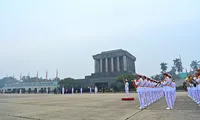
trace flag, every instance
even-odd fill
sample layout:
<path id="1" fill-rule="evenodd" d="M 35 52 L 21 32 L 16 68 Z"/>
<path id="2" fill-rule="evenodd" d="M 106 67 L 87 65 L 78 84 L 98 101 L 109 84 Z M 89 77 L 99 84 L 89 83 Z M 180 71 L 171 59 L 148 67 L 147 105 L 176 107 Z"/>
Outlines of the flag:
<path id="1" fill-rule="evenodd" d="M 48 79 L 48 71 L 46 71 L 46 79 Z"/>
<path id="2" fill-rule="evenodd" d="M 38 70 L 37 73 L 36 78 L 38 78 Z"/>
<path id="3" fill-rule="evenodd" d="M 58 69 L 56 72 L 56 78 L 58 78 Z"/>
<path id="4" fill-rule="evenodd" d="M 181 70 L 183 70 L 182 62 L 180 54 L 179 53 L 180 63 Z"/>
<path id="5" fill-rule="evenodd" d="M 22 80 L 22 73 L 20 73 L 20 80 Z"/>

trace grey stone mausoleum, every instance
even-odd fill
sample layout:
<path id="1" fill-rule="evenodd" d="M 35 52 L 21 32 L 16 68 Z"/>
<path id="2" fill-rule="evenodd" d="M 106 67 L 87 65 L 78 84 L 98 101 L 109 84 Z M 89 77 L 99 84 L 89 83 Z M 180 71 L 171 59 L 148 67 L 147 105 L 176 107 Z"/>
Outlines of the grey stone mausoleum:
<path id="1" fill-rule="evenodd" d="M 99 54 L 93 55 L 94 63 L 94 73 L 88 76 L 85 76 L 85 79 L 80 79 L 75 81 L 78 83 L 82 83 L 80 84 L 84 87 L 91 86 L 99 86 L 97 87 L 106 86 L 110 87 L 109 86 L 116 81 L 117 77 L 118 77 L 123 74 L 134 74 L 136 73 L 135 66 L 136 57 L 135 57 L 127 51 L 126 50 L 118 49 L 119 50 L 114 50 L 102 52 Z"/>

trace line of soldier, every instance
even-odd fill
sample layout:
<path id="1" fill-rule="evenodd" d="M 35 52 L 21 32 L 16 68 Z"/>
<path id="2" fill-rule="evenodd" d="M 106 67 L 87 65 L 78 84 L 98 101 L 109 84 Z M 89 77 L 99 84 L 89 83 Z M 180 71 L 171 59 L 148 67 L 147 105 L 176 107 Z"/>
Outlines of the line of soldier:
<path id="1" fill-rule="evenodd" d="M 168 110 L 172 110 L 174 106 L 176 99 L 176 84 L 174 80 L 173 80 L 171 75 L 167 73 L 164 73 L 163 76 L 164 76 L 164 80 L 160 82 L 162 83 L 161 84 L 163 87 L 163 91 L 165 96 L 166 102 L 168 106 L 166 109 Z"/>
<path id="2" fill-rule="evenodd" d="M 190 75 L 185 79 L 184 86 L 185 86 L 187 87 L 188 95 L 194 102 L 196 102 L 197 105 L 200 106 L 200 69 L 198 69 L 196 73 L 192 75 Z"/>
<path id="3" fill-rule="evenodd" d="M 133 83 L 133 84 L 137 90 L 138 94 L 139 101 L 140 105 L 139 109 L 144 109 L 149 106 L 153 103 L 162 98 L 164 95 L 163 93 L 161 84 L 157 81 L 149 78 L 145 76 L 140 75 L 139 74 L 137 79 L 132 81 Z"/>
<path id="4" fill-rule="evenodd" d="M 139 109 L 144 109 L 149 106 L 153 103 L 165 96 L 166 102 L 168 106 L 166 109 L 170 110 L 173 109 L 176 98 L 176 85 L 174 80 L 172 80 L 172 76 L 166 73 L 164 73 L 163 76 L 164 76 L 164 80 L 162 81 L 157 81 L 147 77 L 146 76 L 138 75 L 138 77 L 137 79 L 132 81 L 133 83 L 133 84 L 137 90 L 138 94 L 138 98 L 139 98 L 140 105 Z M 127 94 L 127 89 L 125 84 L 125 89 Z"/>
<path id="5" fill-rule="evenodd" d="M 68 92 L 67 91 L 70 91 L 68 89 L 66 89 L 63 86 L 61 91 L 61 94 L 63 94 L 63 95 Z M 98 89 L 97 86 L 95 86 L 94 91 L 95 94 L 97 94 L 98 93 Z M 73 87 L 71 88 L 71 94 L 74 94 L 74 88 Z M 82 94 L 83 93 L 83 90 L 82 87 L 80 88 L 80 93 Z M 88 87 L 90 91 L 90 93 L 92 93 L 92 88 L 91 87 Z M 66 91 L 66 92 L 65 92 Z"/>

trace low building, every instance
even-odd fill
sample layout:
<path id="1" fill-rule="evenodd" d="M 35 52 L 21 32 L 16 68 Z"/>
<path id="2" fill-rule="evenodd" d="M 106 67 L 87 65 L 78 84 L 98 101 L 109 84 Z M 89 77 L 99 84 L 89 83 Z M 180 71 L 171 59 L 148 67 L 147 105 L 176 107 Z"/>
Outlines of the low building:
<path id="1" fill-rule="evenodd" d="M 45 91 L 43 92 L 49 91 L 53 91 L 56 87 L 57 89 L 58 83 L 58 81 L 54 80 L 34 80 L 36 81 L 23 82 L 8 84 L 6 84 L 3 88 L 4 90 L 9 91 L 23 89 L 27 91 L 29 90 L 34 91 L 40 92 L 41 91 Z"/>

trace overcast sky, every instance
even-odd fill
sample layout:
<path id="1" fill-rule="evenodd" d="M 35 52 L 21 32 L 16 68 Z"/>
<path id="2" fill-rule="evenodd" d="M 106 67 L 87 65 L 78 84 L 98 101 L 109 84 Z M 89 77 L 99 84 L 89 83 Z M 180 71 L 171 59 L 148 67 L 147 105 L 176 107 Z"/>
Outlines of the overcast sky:
<path id="1" fill-rule="evenodd" d="M 121 49 L 127 50 L 137 58 L 136 65 L 136 69 L 137 73 L 144 74 L 148 76 L 154 75 L 160 72 L 160 62 L 167 62 L 170 69 L 173 64 L 173 60 L 181 55 L 184 68 L 188 68 L 192 60 L 200 60 L 200 4 L 200 0 L 0 0 L 0 78 L 7 75 L 11 76 L 14 74 L 19 80 L 20 72 L 24 75 L 28 75 L 29 71 L 31 76 L 35 76 L 38 69 L 40 77 L 44 77 L 47 69 L 49 72 L 49 77 L 54 77 L 58 68 L 60 78 L 66 77 L 81 78 L 94 72 L 94 63 L 92 55 L 108 50 Z"/>

